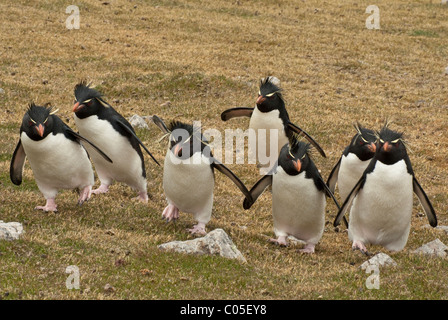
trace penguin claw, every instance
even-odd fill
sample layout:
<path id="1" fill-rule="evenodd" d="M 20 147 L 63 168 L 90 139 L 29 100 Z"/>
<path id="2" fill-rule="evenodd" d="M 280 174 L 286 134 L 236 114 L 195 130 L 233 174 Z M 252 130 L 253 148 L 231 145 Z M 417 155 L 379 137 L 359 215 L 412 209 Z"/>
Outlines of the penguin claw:
<path id="1" fill-rule="evenodd" d="M 171 204 L 169 204 L 164 210 L 162 214 L 162 219 L 165 219 L 166 223 L 173 221 L 174 221 L 179 218 L 179 209 L 175 206 Z"/>
<path id="2" fill-rule="evenodd" d="M 42 210 L 46 212 L 50 212 L 49 211 L 53 212 L 57 212 L 57 206 L 54 200 L 55 199 L 47 199 L 45 206 L 37 206 L 33 209 L 38 210 Z"/>

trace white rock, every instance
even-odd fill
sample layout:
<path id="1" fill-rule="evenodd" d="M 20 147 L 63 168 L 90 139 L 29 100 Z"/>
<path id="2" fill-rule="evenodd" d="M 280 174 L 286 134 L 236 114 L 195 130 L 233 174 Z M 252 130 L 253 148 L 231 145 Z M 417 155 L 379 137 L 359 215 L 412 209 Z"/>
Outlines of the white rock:
<path id="1" fill-rule="evenodd" d="M 138 128 L 149 129 L 149 127 L 144 119 L 138 115 L 134 114 L 130 119 L 129 117 L 129 122 L 134 128 Z"/>
<path id="2" fill-rule="evenodd" d="M 5 93 L 4 89 L 0 88 L 0 94 L 4 94 Z"/>
<path id="3" fill-rule="evenodd" d="M 445 74 L 448 75 L 448 67 L 446 67 L 445 70 Z"/>
<path id="4" fill-rule="evenodd" d="M 438 239 L 435 240 L 430 242 L 420 247 L 413 251 L 413 253 L 420 254 L 424 254 L 439 257 L 446 258 L 448 255 L 448 247 L 444 244 Z"/>
<path id="5" fill-rule="evenodd" d="M 158 248 L 162 250 L 179 252 L 187 254 L 208 255 L 218 255 L 227 258 L 240 260 L 242 263 L 247 261 L 223 229 L 215 229 L 203 237 L 192 240 L 182 241 L 175 241 L 159 245 Z"/>
<path id="6" fill-rule="evenodd" d="M 23 228 L 22 224 L 18 222 L 14 222 L 4 223 L 4 222 L 0 220 L 0 240 L 17 240 L 23 232 Z"/>
<path id="7" fill-rule="evenodd" d="M 378 254 L 374 256 L 370 259 L 369 260 L 364 262 L 360 267 L 361 269 L 365 270 L 370 266 L 384 267 L 389 266 L 396 266 L 397 264 L 391 257 L 384 253 L 378 253 Z"/>

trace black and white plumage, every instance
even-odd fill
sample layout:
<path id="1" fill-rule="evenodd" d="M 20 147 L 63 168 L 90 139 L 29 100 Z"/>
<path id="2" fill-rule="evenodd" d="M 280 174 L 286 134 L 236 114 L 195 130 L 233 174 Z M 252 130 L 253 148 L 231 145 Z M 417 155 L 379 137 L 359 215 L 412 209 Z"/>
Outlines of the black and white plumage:
<path id="1" fill-rule="evenodd" d="M 402 134 L 388 128 L 387 122 L 378 134 L 379 135 L 375 154 L 365 171 L 346 199 L 334 221 L 334 225 L 338 225 L 345 213 L 350 209 L 349 226 L 348 234 L 352 244 L 353 249 L 358 249 L 367 254 L 366 244 L 380 245 L 391 251 L 400 251 L 405 247 L 410 231 L 413 202 L 413 193 L 416 194 L 423 208 L 432 227 L 437 226 L 437 220 L 435 211 L 429 199 L 415 177 Z"/>
<path id="2" fill-rule="evenodd" d="M 286 237 L 289 235 L 306 242 L 305 248 L 300 251 L 307 253 L 313 253 L 316 245 L 322 237 L 325 224 L 326 195 L 331 196 L 339 209 L 339 205 L 323 180 L 308 152 L 311 145 L 298 141 L 296 137 L 292 137 L 290 143 L 283 146 L 279 156 L 277 166 L 255 184 L 250 191 L 253 202 L 246 198 L 243 203 L 244 209 L 248 210 L 268 186 L 272 184 L 272 210 L 275 234 L 279 238 L 270 240 L 283 246 L 287 244 Z"/>
<path id="3" fill-rule="evenodd" d="M 242 107 L 229 109 L 221 113 L 221 119 L 224 121 L 237 117 L 250 117 L 249 128 L 255 130 L 259 147 L 265 148 L 267 156 L 271 151 L 276 153 L 275 160 L 279 154 L 281 149 L 288 141 L 294 133 L 304 136 L 316 149 L 323 157 L 326 157 L 325 153 L 318 143 L 305 131 L 290 121 L 288 113 L 285 106 L 285 102 L 282 95 L 282 91 L 274 77 L 267 77 L 261 81 L 255 108 Z M 270 145 L 270 129 L 278 130 L 278 150 L 271 150 Z M 265 145 L 259 143 L 266 137 Z M 266 130 L 266 133 L 259 131 L 261 129 Z"/>
<path id="4" fill-rule="evenodd" d="M 361 177 L 375 153 L 376 149 L 376 141 L 377 139 L 374 131 L 363 127 L 358 123 L 354 125 L 357 132 L 353 137 L 349 145 L 345 149 L 339 160 L 332 170 L 326 183 L 334 194 L 336 185 L 338 185 L 339 194 L 342 202 L 343 203 L 347 196 Z"/>
<path id="5" fill-rule="evenodd" d="M 20 139 L 15 149 L 10 166 L 10 177 L 13 184 L 20 185 L 22 181 L 22 173 L 26 158 L 28 159 L 38 187 L 46 199 L 46 205 L 35 207 L 46 211 L 57 211 L 55 200 L 58 190 L 79 188 L 80 192 L 78 203 L 81 204 L 90 198 L 94 177 L 92 166 L 87 153 L 79 141 L 82 141 L 91 146 L 94 151 L 108 162 L 112 162 L 108 156 L 92 143 L 71 129 L 55 114 L 57 110 L 44 106 L 38 106 L 32 103 L 29 107 L 23 118 L 20 130 Z"/>
<path id="6" fill-rule="evenodd" d="M 144 149 L 159 166 L 157 161 L 136 135 L 134 130 L 129 122 L 104 100 L 101 93 L 91 87 L 86 83 L 82 81 L 74 88 L 75 102 L 73 109 L 75 121 L 80 133 L 104 150 L 115 162 L 110 163 L 95 154 L 91 154 L 92 160 L 101 183 L 100 187 L 91 192 L 97 194 L 107 192 L 109 187 L 113 181 L 123 182 L 138 191 L 138 198 L 145 203 L 148 199 L 145 164 L 143 154 L 140 147 Z M 90 152 L 90 146 L 85 145 L 86 149 Z"/>
<path id="7" fill-rule="evenodd" d="M 168 205 L 163 212 L 162 217 L 168 221 L 174 220 L 179 217 L 179 211 L 193 213 L 195 219 L 197 223 L 193 228 L 189 230 L 192 234 L 205 234 L 205 227 L 211 218 L 213 203 L 213 193 L 215 181 L 214 172 L 215 169 L 229 177 L 243 193 L 246 197 L 250 197 L 250 193 L 242 182 L 231 170 L 214 158 L 207 144 L 208 143 L 201 133 L 191 125 L 176 121 L 171 122 L 167 127 L 160 118 L 154 115 L 153 121 L 169 138 L 169 146 L 165 158 L 163 180 L 163 186 Z"/>

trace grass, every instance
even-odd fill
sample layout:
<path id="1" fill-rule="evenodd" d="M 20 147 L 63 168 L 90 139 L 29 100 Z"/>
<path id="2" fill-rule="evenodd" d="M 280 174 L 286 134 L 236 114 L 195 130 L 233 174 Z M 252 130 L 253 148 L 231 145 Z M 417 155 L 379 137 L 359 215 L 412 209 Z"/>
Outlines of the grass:
<path id="1" fill-rule="evenodd" d="M 426 218 L 417 215 L 422 210 L 416 199 L 408 244 L 402 252 L 392 253 L 380 247 L 372 247 L 371 252 L 386 252 L 398 263 L 397 267 L 380 270 L 380 290 L 368 290 L 365 285 L 368 274 L 358 268 L 367 258 L 352 250 L 345 231 L 336 232 L 331 225 L 337 207 L 328 201 L 325 233 L 314 255 L 299 255 L 296 246 L 280 248 L 268 244 L 267 239 L 273 236 L 270 193 L 265 193 L 249 211 L 242 211 L 242 196 L 228 179 L 216 173 L 214 212 L 207 230 L 223 227 L 249 262 L 243 264 L 218 257 L 190 256 L 159 251 L 157 245 L 168 241 L 193 239 L 185 230 L 194 223 L 191 215 L 183 214 L 177 224 L 167 224 L 159 218 L 166 204 L 162 186 L 163 169 L 146 157 L 150 202 L 146 205 L 131 201 L 136 194 L 123 184 L 113 184 L 109 194 L 93 198 L 81 207 L 76 205 L 77 194 L 72 191 L 61 191 L 57 198 L 59 213 L 36 212 L 33 208 L 44 203 L 27 162 L 22 186 L 14 186 L 9 179 L 9 161 L 17 142 L 21 120 L 29 102 L 43 103 L 50 101 L 61 110 L 57 114 L 75 129 L 71 108 L 74 86 L 81 79 L 92 81 L 105 95 L 107 100 L 124 116 L 156 114 L 167 120 L 202 121 L 203 129 L 247 128 L 248 119 L 234 119 L 224 124 L 218 115 L 229 107 L 254 106 L 260 77 L 274 75 L 280 78 L 291 119 L 312 134 L 328 154 L 327 160 L 315 155 L 316 164 L 326 178 L 354 132 L 352 123 L 358 121 L 377 130 L 388 116 L 394 119 L 394 128 L 404 131 L 413 151 L 410 155 L 417 178 L 433 202 L 441 225 L 448 225 L 448 177 L 446 124 L 448 120 L 445 70 L 448 51 L 448 9 L 436 1 L 377 1 L 381 16 L 381 30 L 365 29 L 365 5 L 355 1 L 328 3 L 317 1 L 213 1 L 130 1 L 79 1 L 81 20 L 80 30 L 66 30 L 64 1 L 47 1 L 31 6 L 28 1 L 6 1 L 0 4 L 2 42 L 0 46 L 0 106 L 0 220 L 22 222 L 26 232 L 20 240 L 12 242 L 0 241 L 0 298 L 5 299 L 448 299 L 448 289 L 447 260 L 415 256 L 410 251 L 437 238 L 448 245 L 448 236 L 441 231 L 426 228 Z M 162 134 L 153 124 L 148 131 L 138 130 L 138 134 L 158 160 L 163 164 L 166 142 L 156 142 Z M 250 188 L 259 178 L 255 165 L 228 165 Z M 80 290 L 67 290 L 65 284 L 68 265 L 78 265 L 80 272 Z M 114 290 L 103 290 L 108 283 Z"/>

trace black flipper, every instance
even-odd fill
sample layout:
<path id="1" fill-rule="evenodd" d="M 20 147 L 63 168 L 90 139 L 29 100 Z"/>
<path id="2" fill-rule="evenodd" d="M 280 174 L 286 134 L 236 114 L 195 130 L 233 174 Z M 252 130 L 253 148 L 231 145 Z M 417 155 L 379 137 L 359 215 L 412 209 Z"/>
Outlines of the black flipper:
<path id="1" fill-rule="evenodd" d="M 321 183 L 324 187 L 326 195 L 330 197 L 334 202 L 339 210 L 341 209 L 339 204 L 330 188 L 325 184 L 321 177 L 319 177 Z M 348 228 L 348 222 L 345 216 L 343 216 L 343 220 L 346 227 Z"/>
<path id="2" fill-rule="evenodd" d="M 127 133 L 136 139 L 136 140 L 151 157 L 157 165 L 161 166 L 160 165 L 159 163 L 150 152 L 145 146 L 142 142 L 136 135 L 134 131 L 125 124 L 125 123 L 118 119 L 115 119 L 116 123 L 122 127 Z"/>
<path id="3" fill-rule="evenodd" d="M 334 193 L 336 184 L 338 179 L 338 175 L 341 163 L 342 157 L 342 155 L 339 160 L 335 166 L 333 168 L 327 180 L 327 182 L 326 184 L 332 193 Z"/>
<path id="4" fill-rule="evenodd" d="M 243 117 L 243 116 L 247 117 L 251 117 L 251 116 L 253 112 L 254 108 L 242 107 L 238 107 L 236 108 L 232 108 L 225 111 L 221 113 L 221 119 L 224 121 L 237 117 Z"/>
<path id="5" fill-rule="evenodd" d="M 91 142 L 87 139 L 75 132 L 67 126 L 65 128 L 67 134 L 73 136 L 75 139 L 83 141 L 87 143 L 93 147 L 105 160 L 111 163 L 113 163 L 113 162 L 104 152 Z"/>
<path id="6" fill-rule="evenodd" d="M 250 208 L 264 191 L 266 188 L 272 184 L 273 176 L 272 174 L 268 174 L 266 175 L 265 175 L 252 187 L 250 191 L 251 197 L 253 199 L 250 203 L 247 198 L 245 200 L 244 198 L 243 207 L 246 210 Z"/>
<path id="7" fill-rule="evenodd" d="M 24 149 L 21 143 L 20 139 L 14 151 L 10 166 L 10 178 L 12 182 L 16 185 L 20 185 L 22 181 L 22 176 L 24 164 L 25 164 L 26 156 Z"/>
<path id="8" fill-rule="evenodd" d="M 420 202 L 427 216 L 429 222 L 432 227 L 436 227 L 437 225 L 437 219 L 435 211 L 429 199 L 424 191 L 414 176 L 413 179 L 413 190 L 419 199 Z"/>
<path id="9" fill-rule="evenodd" d="M 344 202 L 335 219 L 333 224 L 335 227 L 339 225 L 341 220 L 344 216 L 346 212 L 351 206 L 354 199 L 358 193 L 365 180 L 365 176 L 363 175 L 347 197 Z"/>
<path id="10" fill-rule="evenodd" d="M 214 158 L 211 158 L 212 163 L 211 166 L 227 176 L 234 182 L 236 186 L 240 189 L 247 199 L 252 202 L 252 198 L 250 193 L 246 187 L 240 179 L 229 169 L 223 164 Z"/>
<path id="11" fill-rule="evenodd" d="M 302 129 L 296 125 L 290 122 L 287 123 L 287 128 L 300 135 L 303 135 L 318 151 L 322 156 L 326 158 L 326 155 L 324 151 L 316 141 L 306 132 Z"/>
<path id="12" fill-rule="evenodd" d="M 157 125 L 162 131 L 162 132 L 166 134 L 166 133 L 170 133 L 170 131 L 165 124 L 158 116 L 154 115 L 152 117 L 153 123 Z"/>

